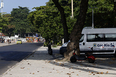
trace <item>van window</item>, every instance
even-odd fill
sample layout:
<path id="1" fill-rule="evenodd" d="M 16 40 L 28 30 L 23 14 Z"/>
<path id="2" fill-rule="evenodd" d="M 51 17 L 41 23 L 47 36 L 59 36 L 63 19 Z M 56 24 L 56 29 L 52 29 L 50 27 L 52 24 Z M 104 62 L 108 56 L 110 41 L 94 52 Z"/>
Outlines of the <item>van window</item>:
<path id="1" fill-rule="evenodd" d="M 82 42 L 84 39 L 84 34 L 82 34 L 80 39 L 79 42 Z"/>
<path id="2" fill-rule="evenodd" d="M 104 41 L 116 41 L 116 34 L 114 34 L 108 33 L 110 34 L 105 34 L 105 38 Z"/>
<path id="3" fill-rule="evenodd" d="M 102 41 L 104 40 L 104 35 L 102 34 L 88 34 L 87 37 L 87 42 L 96 42 L 99 41 L 97 42 Z"/>

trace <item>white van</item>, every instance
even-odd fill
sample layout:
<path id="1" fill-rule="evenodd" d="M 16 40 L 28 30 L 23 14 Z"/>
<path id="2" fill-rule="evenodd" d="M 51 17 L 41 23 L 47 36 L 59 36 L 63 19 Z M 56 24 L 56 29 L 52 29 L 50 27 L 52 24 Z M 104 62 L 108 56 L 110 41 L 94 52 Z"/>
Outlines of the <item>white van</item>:
<path id="1" fill-rule="evenodd" d="M 80 40 L 79 46 L 80 48 L 80 52 L 85 52 L 83 53 L 92 52 L 114 52 L 112 53 L 116 54 L 115 49 L 116 51 L 116 28 L 96 28 L 87 27 L 83 28 L 82 32 L 82 36 Z"/>

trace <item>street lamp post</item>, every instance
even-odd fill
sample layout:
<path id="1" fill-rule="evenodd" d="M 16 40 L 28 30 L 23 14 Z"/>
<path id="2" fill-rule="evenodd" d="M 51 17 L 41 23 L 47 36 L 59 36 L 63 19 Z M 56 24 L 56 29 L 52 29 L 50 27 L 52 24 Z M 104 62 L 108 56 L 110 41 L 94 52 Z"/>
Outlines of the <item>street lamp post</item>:
<path id="1" fill-rule="evenodd" d="M 71 0 L 71 14 L 70 18 L 71 18 L 75 17 L 73 15 L 73 0 Z"/>
<path id="2" fill-rule="evenodd" d="M 71 0 L 71 4 L 72 10 L 72 18 L 73 16 L 73 0 Z"/>
<path id="3" fill-rule="evenodd" d="M 92 28 L 94 28 L 94 8 L 92 6 Z"/>
<path id="4" fill-rule="evenodd" d="M 91 9 L 92 7 L 92 28 L 94 28 L 94 8 L 98 8 L 97 7 L 93 7 L 92 5 Z M 93 2 L 93 0 L 92 0 L 92 4 Z"/>

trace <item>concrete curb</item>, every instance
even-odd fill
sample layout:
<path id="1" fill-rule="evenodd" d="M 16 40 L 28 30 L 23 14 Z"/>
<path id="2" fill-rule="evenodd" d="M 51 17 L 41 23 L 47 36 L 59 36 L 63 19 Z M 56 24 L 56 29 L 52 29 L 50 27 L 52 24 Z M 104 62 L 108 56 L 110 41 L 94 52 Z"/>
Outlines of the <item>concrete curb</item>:
<path id="1" fill-rule="evenodd" d="M 26 57 L 22 60 L 24 60 L 28 58 L 35 53 L 38 49 L 42 47 L 42 46 L 32 51 L 32 53 L 31 53 Z"/>

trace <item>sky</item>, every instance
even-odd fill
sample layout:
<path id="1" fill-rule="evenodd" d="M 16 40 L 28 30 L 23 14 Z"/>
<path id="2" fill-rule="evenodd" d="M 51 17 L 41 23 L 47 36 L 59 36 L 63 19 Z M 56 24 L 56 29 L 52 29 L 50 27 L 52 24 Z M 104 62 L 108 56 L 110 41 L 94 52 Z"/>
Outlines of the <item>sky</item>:
<path id="1" fill-rule="evenodd" d="M 46 2 L 50 1 L 48 0 L 3 0 L 4 5 L 3 10 L 3 12 L 10 13 L 11 13 L 12 9 L 14 8 L 18 8 L 18 6 L 25 7 L 29 7 L 27 8 L 31 11 L 33 11 L 32 8 L 35 7 L 45 6 L 46 4 Z M 0 4 L 1 6 L 1 3 Z M 0 1 L 1 2 L 1 0 Z"/>

